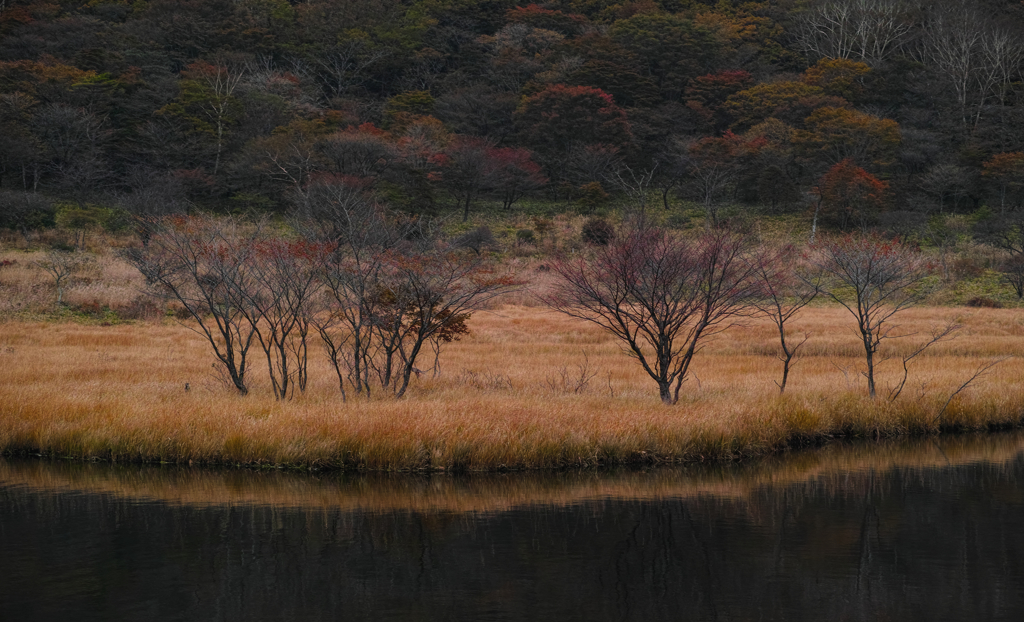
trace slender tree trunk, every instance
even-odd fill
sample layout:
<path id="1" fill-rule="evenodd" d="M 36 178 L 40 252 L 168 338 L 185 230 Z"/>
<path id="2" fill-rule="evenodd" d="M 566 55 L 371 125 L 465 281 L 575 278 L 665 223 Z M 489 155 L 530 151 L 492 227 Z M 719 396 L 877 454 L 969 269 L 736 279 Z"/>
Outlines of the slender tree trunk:
<path id="1" fill-rule="evenodd" d="M 783 364 L 783 373 L 781 383 L 779 384 L 780 394 L 784 394 L 788 379 L 788 375 L 790 370 L 790 365 L 794 355 L 789 349 L 785 339 L 785 333 L 784 328 L 780 326 L 779 330 L 780 334 L 780 341 L 784 356 L 782 360 Z"/>
<path id="2" fill-rule="evenodd" d="M 216 178 L 219 168 L 223 144 L 223 120 L 218 116 L 217 123 L 217 139 L 215 159 L 213 170 L 213 177 Z"/>
<path id="3" fill-rule="evenodd" d="M 410 381 L 414 366 L 414 362 L 418 355 L 423 343 L 424 337 L 418 336 L 417 340 L 405 362 L 404 368 L 402 372 L 402 382 L 401 386 L 396 392 L 396 398 L 400 398 L 404 396 Z"/>
<path id="4" fill-rule="evenodd" d="M 870 334 L 864 334 L 863 336 L 866 353 L 866 360 L 867 368 L 866 375 L 868 384 L 869 396 L 871 399 L 875 399 L 876 395 L 876 390 L 874 374 L 874 359 L 873 361 L 874 349 L 870 342 Z"/>
<path id="5" fill-rule="evenodd" d="M 819 214 L 822 201 L 821 201 L 820 197 L 816 204 L 812 220 L 812 228 L 809 241 L 810 244 L 814 244 L 816 236 L 817 224 Z"/>

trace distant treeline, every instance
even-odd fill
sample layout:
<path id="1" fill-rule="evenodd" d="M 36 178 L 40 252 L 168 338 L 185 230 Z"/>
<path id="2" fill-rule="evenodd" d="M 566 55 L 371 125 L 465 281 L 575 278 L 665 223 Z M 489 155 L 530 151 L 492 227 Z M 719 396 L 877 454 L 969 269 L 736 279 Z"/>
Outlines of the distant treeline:
<path id="1" fill-rule="evenodd" d="M 611 199 L 643 210 L 651 200 L 668 207 L 681 198 L 700 204 L 713 223 L 723 217 L 722 206 L 814 213 L 821 225 L 844 229 L 883 226 L 901 235 L 924 225 L 930 215 L 983 210 L 990 234 L 1018 223 L 1024 196 L 1024 82 L 1024 4 L 988 0 L 634 0 L 558 0 L 533 4 L 511 0 L 166 0 L 136 1 L 1 0 L 0 5 L 0 226 L 30 229 L 54 223 L 57 201 L 75 208 L 68 217 L 118 224 L 118 212 L 151 215 L 193 211 L 287 211 L 309 203 L 311 189 L 335 186 L 418 216 L 457 207 L 465 219 L 484 197 L 510 211 L 529 194 L 591 210 Z"/>

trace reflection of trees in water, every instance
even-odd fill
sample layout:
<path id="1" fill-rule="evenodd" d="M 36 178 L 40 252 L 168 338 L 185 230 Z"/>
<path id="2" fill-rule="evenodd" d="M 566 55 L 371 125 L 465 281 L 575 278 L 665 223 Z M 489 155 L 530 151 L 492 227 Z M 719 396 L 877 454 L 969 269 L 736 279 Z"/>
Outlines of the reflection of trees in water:
<path id="1" fill-rule="evenodd" d="M 0 486 L 0 558 L 4 559 L 5 588 L 0 591 L 0 617 L 51 616 L 74 610 L 78 619 L 130 619 L 144 614 L 153 619 L 540 619 L 597 620 L 720 619 L 908 620 L 1010 618 L 1024 609 L 1024 531 L 1020 524 L 1024 508 L 1024 457 L 1001 463 L 967 462 L 950 467 L 899 467 L 826 472 L 801 481 L 761 482 L 742 497 L 700 493 L 633 499 L 608 497 L 561 505 L 531 505 L 499 512 L 401 511 L 360 512 L 336 507 L 239 504 L 224 506 L 140 502 L 110 493 L 32 492 L 7 485 Z M 741 478 L 742 469 L 708 474 L 708 479 Z M 423 480 L 408 480 L 414 494 L 423 494 Z"/>
<path id="2" fill-rule="evenodd" d="M 853 443 L 838 443 L 744 463 L 693 464 L 640 471 L 633 469 L 548 471 L 521 473 L 428 474 L 392 473 L 292 473 L 276 470 L 164 468 L 72 462 L 0 461 L 0 485 L 15 485 L 47 490 L 67 490 L 108 494 L 130 499 L 200 506 L 252 504 L 355 511 L 498 512 L 538 505 L 562 506 L 606 498 L 656 500 L 668 497 L 711 496 L 745 501 L 755 521 L 759 520 L 756 500 L 762 488 L 811 483 L 833 494 L 850 495 L 855 480 L 871 472 L 931 468 L 984 462 L 1002 465 L 1024 451 L 1024 430 L 999 434 L 958 435 Z"/>

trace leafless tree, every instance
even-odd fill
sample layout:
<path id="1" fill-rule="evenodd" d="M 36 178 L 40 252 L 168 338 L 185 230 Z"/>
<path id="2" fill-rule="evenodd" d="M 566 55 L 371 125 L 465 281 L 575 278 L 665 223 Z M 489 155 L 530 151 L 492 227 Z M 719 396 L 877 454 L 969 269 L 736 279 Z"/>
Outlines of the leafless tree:
<path id="1" fill-rule="evenodd" d="M 1014 211 L 1003 215 L 981 220 L 975 226 L 975 232 L 980 239 L 995 247 L 1007 251 L 1012 257 L 1024 256 L 1024 212 Z"/>
<path id="2" fill-rule="evenodd" d="M 304 238 L 325 242 L 333 242 L 345 247 L 387 246 L 409 233 L 405 228 L 394 228 L 394 221 L 389 219 L 384 209 L 358 181 L 345 178 L 319 177 L 308 184 L 301 191 L 294 194 L 291 222 Z"/>
<path id="3" fill-rule="evenodd" d="M 492 140 L 476 137 L 456 137 L 444 152 L 445 161 L 441 172 L 443 183 L 457 203 L 463 210 L 463 222 L 467 222 L 472 203 L 481 192 L 489 188 L 493 181 L 496 168 L 490 157 L 495 144 Z"/>
<path id="4" fill-rule="evenodd" d="M 254 312 L 247 307 L 249 300 L 240 293 L 257 289 L 249 269 L 257 242 L 265 235 L 261 223 L 252 225 L 233 218 L 214 218 L 206 216 L 151 218 L 146 225 L 151 232 L 149 242 L 145 247 L 128 249 L 124 254 L 125 259 L 143 274 L 154 295 L 178 301 L 195 322 L 183 324 L 206 339 L 230 382 L 241 395 L 247 394 L 248 354 L 256 335 L 255 326 L 249 320 Z"/>
<path id="5" fill-rule="evenodd" d="M 710 229 L 697 238 L 689 239 L 652 227 L 638 226 L 620 234 L 608 245 L 594 248 L 592 256 L 561 260 L 552 269 L 561 279 L 551 294 L 544 297 L 545 302 L 558 311 L 596 324 L 614 335 L 658 385 L 660 397 L 665 404 L 677 404 L 681 386 L 689 371 L 693 358 L 710 337 L 728 328 L 737 319 L 756 312 L 751 302 L 756 292 L 754 264 L 747 259 L 748 242 L 745 237 L 723 229 Z"/>
<path id="6" fill-rule="evenodd" d="M 689 151 L 689 141 L 677 136 L 671 136 L 666 138 L 662 146 L 657 151 L 655 155 L 656 170 L 650 184 L 660 192 L 664 209 L 669 210 L 669 198 L 673 190 L 677 188 L 685 177 L 690 161 Z"/>
<path id="7" fill-rule="evenodd" d="M 1024 299 L 1024 256 L 1018 254 L 1011 255 L 999 264 L 999 271 L 1004 281 L 1012 287 L 1019 299 Z"/>
<path id="8" fill-rule="evenodd" d="M 580 185 L 596 181 L 604 183 L 613 182 L 618 171 L 622 164 L 621 156 L 617 147 L 602 144 L 590 145 L 579 142 L 573 142 L 570 146 L 565 161 L 566 170 L 571 180 Z"/>
<path id="9" fill-rule="evenodd" d="M 273 180 L 283 184 L 296 193 L 303 193 L 311 177 L 324 167 L 315 144 L 308 135 L 298 132 L 288 134 L 279 134 L 254 140 L 246 149 L 253 168 Z"/>
<path id="10" fill-rule="evenodd" d="M 962 328 L 962 325 L 954 321 L 950 321 L 944 326 L 932 332 L 931 337 L 916 349 L 900 358 L 903 374 L 899 382 L 889 391 L 888 398 L 891 401 L 895 401 L 900 395 L 906 384 L 909 374 L 909 365 L 911 361 L 919 356 L 932 346 L 938 343 L 955 337 L 956 333 Z"/>
<path id="11" fill-rule="evenodd" d="M 374 346 L 372 333 L 375 320 L 379 314 L 377 308 L 381 265 L 376 259 L 376 250 L 366 249 L 349 255 L 339 249 L 323 267 L 322 279 L 325 287 L 325 296 L 323 308 L 313 316 L 313 322 L 322 340 L 327 355 L 336 374 L 343 399 L 347 399 L 346 380 L 353 386 L 356 392 L 370 394 L 371 390 L 370 376 L 371 370 L 370 359 Z"/>
<path id="12" fill-rule="evenodd" d="M 800 16 L 795 31 L 798 44 L 806 53 L 818 57 L 850 59 L 870 63 L 874 63 L 888 59 L 904 50 L 914 34 L 915 19 L 920 3 L 912 0 L 821 0 L 814 3 Z"/>
<path id="13" fill-rule="evenodd" d="M 841 237 L 820 238 L 810 258 L 811 263 L 823 273 L 823 292 L 849 311 L 857 321 L 859 334 L 865 351 L 867 368 L 865 373 L 870 397 L 876 398 L 876 355 L 883 341 L 902 336 L 895 332 L 898 327 L 893 321 L 896 315 L 924 299 L 928 292 L 923 282 L 930 272 L 927 264 L 913 247 L 870 235 L 849 235 Z"/>
<path id="14" fill-rule="evenodd" d="M 922 191 L 938 200 L 939 214 L 945 213 L 946 199 L 950 199 L 951 210 L 955 211 L 961 199 L 969 194 L 970 178 L 970 172 L 963 167 L 953 164 L 938 164 L 921 176 L 919 184 Z"/>
<path id="15" fill-rule="evenodd" d="M 473 311 L 492 298 L 516 286 L 518 282 L 510 272 L 496 270 L 485 257 L 466 252 L 435 248 L 424 249 L 403 245 L 390 248 L 350 246 L 337 252 L 323 274 L 329 301 L 328 313 L 317 316 L 314 322 L 323 339 L 343 392 L 346 378 L 358 393 L 370 394 L 372 383 L 391 391 L 398 397 L 404 395 L 425 347 L 434 347 L 435 367 L 441 344 L 457 338 L 466 332 L 465 322 Z"/>
<path id="16" fill-rule="evenodd" d="M 319 272 L 325 292 L 320 310 L 311 321 L 321 337 L 338 378 L 343 395 L 347 382 L 358 393 L 369 393 L 373 385 L 404 395 L 424 347 L 434 347 L 436 364 L 440 345 L 463 334 L 469 314 L 490 299 L 518 284 L 512 273 L 498 270 L 483 253 L 454 247 L 436 238 L 419 224 L 387 211 L 367 195 L 339 185 L 325 183 L 305 194 L 293 217 L 296 228 L 309 237 L 332 245 Z"/>
<path id="17" fill-rule="evenodd" d="M 195 98 L 194 103 L 203 119 L 211 126 L 214 137 L 214 160 L 211 174 L 216 177 L 219 172 L 228 130 L 235 105 L 235 93 L 247 78 L 247 67 L 240 65 L 216 64 L 198 63 L 187 74 L 188 79 L 193 80 L 204 88 L 208 96 L 203 98 Z"/>
<path id="18" fill-rule="evenodd" d="M 625 164 L 619 169 L 614 172 L 614 179 L 616 184 L 629 198 L 639 214 L 646 213 L 648 197 L 658 165 L 656 161 L 651 167 L 637 170 Z"/>
<path id="19" fill-rule="evenodd" d="M 953 90 L 962 126 L 968 133 L 978 126 L 986 100 L 994 96 L 1001 96 L 1007 86 L 1020 74 L 1024 48 L 1019 36 L 987 18 L 974 3 L 954 2 L 932 11 L 930 18 L 926 24 L 922 54 L 924 61 L 942 76 Z"/>
<path id="20" fill-rule="evenodd" d="M 293 380 L 304 393 L 307 384 L 308 339 L 314 307 L 313 303 L 322 286 L 319 270 L 329 249 L 326 245 L 299 240 L 287 240 L 275 237 L 257 241 L 250 255 L 247 267 L 250 287 L 236 290 L 240 300 L 239 307 L 252 327 L 266 358 L 275 399 L 287 399 L 294 393 Z"/>
<path id="21" fill-rule="evenodd" d="M 385 323 L 390 333 L 382 336 L 386 339 L 395 339 L 401 364 L 397 369 L 388 365 L 395 375 L 392 381 L 396 397 L 401 397 L 406 392 L 418 358 L 427 345 L 465 332 L 464 323 L 471 313 L 495 297 L 519 285 L 519 281 L 508 268 L 499 269 L 483 257 L 439 247 L 414 253 L 389 253 L 385 258 L 387 268 L 396 286 L 394 310 L 400 310 L 402 317 L 396 320 L 394 311 L 388 316 L 390 321 Z M 386 375 L 383 380 L 386 386 L 389 380 Z"/>
<path id="22" fill-rule="evenodd" d="M 52 103 L 42 106 L 34 116 L 33 122 L 38 138 L 47 149 L 54 162 L 58 164 L 67 164 L 73 162 L 83 154 L 95 151 L 109 138 L 111 132 L 107 127 L 106 119 L 99 117 L 84 109 L 61 103 Z"/>
<path id="23" fill-rule="evenodd" d="M 787 326 L 794 317 L 817 297 L 821 290 L 821 270 L 801 270 L 800 252 L 793 246 L 772 247 L 763 245 L 752 258 L 755 278 L 757 283 L 758 292 L 752 303 L 764 316 L 770 319 L 778 331 L 781 353 L 776 356 L 783 364 L 782 380 L 776 383 L 781 393 L 785 392 L 791 368 L 800 349 L 810 337 L 805 333 L 802 340 L 795 343 L 787 340 Z"/>
<path id="24" fill-rule="evenodd" d="M 377 307 L 385 287 L 381 253 L 405 241 L 411 226 L 400 224 L 363 189 L 337 180 L 320 179 L 306 188 L 305 192 L 296 195 L 296 204 L 291 219 L 292 224 L 306 240 L 329 244 L 331 249 L 319 268 L 319 277 L 323 287 L 323 295 L 318 309 L 312 316 L 312 322 L 321 338 L 329 360 L 336 373 L 343 399 L 347 397 L 345 387 L 347 380 L 357 393 L 370 392 L 370 361 L 374 348 L 372 330 L 379 312 Z"/>
<path id="25" fill-rule="evenodd" d="M 328 100 L 333 97 L 344 96 L 352 86 L 359 83 L 364 77 L 365 72 L 391 54 L 391 50 L 387 48 L 371 48 L 367 40 L 360 38 L 352 38 L 338 43 L 331 48 L 313 56 L 311 62 L 302 61 L 297 59 L 293 61 L 293 70 L 299 75 L 310 76 L 320 84 L 323 99 Z"/>
<path id="26" fill-rule="evenodd" d="M 47 252 L 44 259 L 34 262 L 36 266 L 42 269 L 54 280 L 57 293 L 56 307 L 62 306 L 64 293 L 70 279 L 85 265 L 90 261 L 89 257 L 79 252 L 71 252 L 63 250 L 53 249 Z"/>

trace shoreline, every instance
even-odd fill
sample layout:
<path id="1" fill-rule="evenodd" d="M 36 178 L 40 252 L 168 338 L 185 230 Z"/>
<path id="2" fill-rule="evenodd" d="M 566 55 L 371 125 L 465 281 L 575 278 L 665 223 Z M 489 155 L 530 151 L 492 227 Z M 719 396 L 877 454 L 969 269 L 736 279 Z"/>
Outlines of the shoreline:
<path id="1" fill-rule="evenodd" d="M 36 449 L 0 449 L 0 458 L 34 460 L 49 462 L 71 461 L 81 463 L 121 465 L 192 467 L 217 470 L 234 469 L 257 471 L 271 470 L 302 473 L 384 474 L 407 474 L 414 475 L 447 474 L 460 475 L 584 471 L 598 472 L 619 469 L 634 469 L 700 465 L 739 465 L 748 461 L 759 461 L 779 458 L 794 452 L 828 448 L 839 443 L 898 441 L 911 441 L 932 438 L 946 439 L 979 434 L 985 435 L 1024 430 L 1024 415 L 1017 422 L 991 423 L 984 427 L 942 426 L 933 431 L 897 432 L 878 430 L 871 436 L 853 433 L 835 433 L 812 437 L 798 435 L 777 447 L 764 451 L 744 452 L 742 447 L 732 454 L 701 454 L 697 457 L 657 456 L 644 451 L 634 459 L 607 461 L 599 457 L 589 460 L 560 464 L 498 466 L 478 468 L 438 465 L 389 465 L 378 467 L 368 467 L 362 464 L 339 462 L 281 463 L 263 460 L 244 462 L 216 459 L 176 459 L 172 457 L 138 455 L 118 458 L 111 455 L 65 455 L 55 452 L 43 452 Z"/>
<path id="2" fill-rule="evenodd" d="M 1005 465 L 1024 453 L 1024 432 L 1018 431 L 996 434 L 957 434 L 940 438 L 896 439 L 866 442 L 838 442 L 745 464 L 692 465 L 666 468 L 540 471 L 516 473 L 514 477 L 499 473 L 323 473 L 311 478 L 306 472 L 172 466 L 144 468 L 128 465 L 73 461 L 48 462 L 34 459 L 0 458 L 0 486 L 23 486 L 40 490 L 89 492 L 178 505 L 245 504 L 380 511 L 409 510 L 419 511 L 494 512 L 532 505 L 567 505 L 610 497 L 638 500 L 711 495 L 723 499 L 754 501 L 762 487 L 813 486 L 827 490 L 849 487 L 851 478 L 869 479 L 873 473 L 893 470 L 946 468 L 978 464 Z"/>

